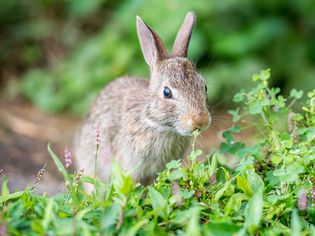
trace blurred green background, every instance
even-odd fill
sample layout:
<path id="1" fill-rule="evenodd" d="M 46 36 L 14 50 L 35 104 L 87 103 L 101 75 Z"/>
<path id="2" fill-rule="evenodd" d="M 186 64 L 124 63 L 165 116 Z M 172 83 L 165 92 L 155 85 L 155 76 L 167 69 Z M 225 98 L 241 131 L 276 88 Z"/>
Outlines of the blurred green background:
<path id="1" fill-rule="evenodd" d="M 227 107 L 235 92 L 250 85 L 251 75 L 265 68 L 272 68 L 273 85 L 282 88 L 286 93 L 293 87 L 308 91 L 315 87 L 315 1 L 311 0 L 200 0 L 196 1 L 186 0 L 149 0 L 0 0 L 0 11 L 0 66 L 1 83 L 5 85 L 3 92 L 7 100 L 19 98 L 27 100 L 46 111 L 61 112 L 65 111 L 80 115 L 86 111 L 90 103 L 101 88 L 112 79 L 125 74 L 147 76 L 149 71 L 141 53 L 136 33 L 135 16 L 139 15 L 158 32 L 168 48 L 170 49 L 178 29 L 187 11 L 194 10 L 197 15 L 197 22 L 190 45 L 189 56 L 197 65 L 198 69 L 208 81 L 208 92 L 211 103 Z"/>

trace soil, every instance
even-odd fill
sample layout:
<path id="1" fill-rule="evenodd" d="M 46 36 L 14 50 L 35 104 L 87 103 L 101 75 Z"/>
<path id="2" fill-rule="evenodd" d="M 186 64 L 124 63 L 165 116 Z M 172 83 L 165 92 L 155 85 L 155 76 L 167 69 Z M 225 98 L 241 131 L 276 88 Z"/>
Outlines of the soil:
<path id="1" fill-rule="evenodd" d="M 78 118 L 65 115 L 55 115 L 43 113 L 28 105 L 18 105 L 0 103 L 0 167 L 3 171 L 0 177 L 1 184 L 4 176 L 8 177 L 10 191 L 18 190 L 23 190 L 28 186 L 32 187 L 36 180 L 37 173 L 47 164 L 45 172 L 34 192 L 41 193 L 53 194 L 63 190 L 64 186 L 61 175 L 58 172 L 56 167 L 48 153 L 47 148 L 49 142 L 53 151 L 63 160 L 64 147 L 72 147 L 72 141 L 75 131 L 80 123 Z"/>
<path id="2" fill-rule="evenodd" d="M 74 135 L 80 123 L 80 119 L 64 114 L 60 115 L 44 113 L 29 105 L 13 104 L 2 102 L 0 104 L 0 173 L 3 168 L 0 178 L 1 184 L 4 176 L 7 176 L 9 181 L 9 187 L 11 191 L 22 190 L 29 186 L 32 187 L 36 180 L 37 173 L 47 164 L 45 172 L 34 192 L 39 193 L 46 193 L 49 195 L 65 190 L 65 186 L 62 177 L 58 171 L 47 151 L 47 146 L 50 142 L 52 149 L 63 162 L 64 158 L 64 150 L 66 147 L 71 150 Z M 222 140 L 222 130 L 228 127 L 231 123 L 230 117 L 223 115 L 218 121 L 214 121 L 215 125 L 206 132 L 203 133 L 201 138 L 197 139 L 197 146 L 203 149 L 208 154 L 212 148 L 217 147 Z M 74 167 L 68 171 L 74 171 Z"/>

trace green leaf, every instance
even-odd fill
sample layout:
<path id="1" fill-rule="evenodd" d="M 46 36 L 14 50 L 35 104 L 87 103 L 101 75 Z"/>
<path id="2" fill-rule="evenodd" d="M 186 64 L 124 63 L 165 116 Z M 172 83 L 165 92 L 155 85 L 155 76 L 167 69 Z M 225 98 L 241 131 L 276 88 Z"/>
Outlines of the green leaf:
<path id="1" fill-rule="evenodd" d="M 242 228 L 238 225 L 230 222 L 212 222 L 210 223 L 205 225 L 206 232 L 210 232 L 211 233 L 210 235 L 230 236 L 237 235 L 236 233 Z"/>
<path id="2" fill-rule="evenodd" d="M 10 191 L 9 193 L 8 182 L 8 180 L 6 176 L 4 176 L 2 182 L 1 194 L 2 196 L 6 196 L 9 195 Z"/>
<path id="3" fill-rule="evenodd" d="M 43 235 L 45 231 L 44 230 L 38 219 L 35 219 L 29 223 L 31 223 L 32 232 L 33 231 L 41 235 Z"/>
<path id="4" fill-rule="evenodd" d="M 177 170 L 172 171 L 169 176 L 169 179 L 172 180 L 176 180 L 182 178 L 184 175 L 181 169 L 177 169 Z"/>
<path id="5" fill-rule="evenodd" d="M 241 172 L 241 173 L 249 169 L 253 169 L 254 159 L 251 155 L 250 157 L 241 159 L 241 160 L 238 164 L 236 170 L 237 172 Z"/>
<path id="6" fill-rule="evenodd" d="M 149 192 L 149 196 L 151 200 L 151 203 L 153 208 L 157 213 L 159 215 L 162 217 L 166 217 L 165 211 L 167 204 L 167 202 L 162 195 L 162 194 L 153 188 L 152 187 L 148 187 Z"/>
<path id="7" fill-rule="evenodd" d="M 233 100 L 233 102 L 238 103 L 244 100 L 244 94 L 242 93 L 236 93 L 238 94 L 234 95 Z"/>
<path id="8" fill-rule="evenodd" d="M 223 195 L 228 189 L 231 184 L 231 180 L 227 182 L 226 182 L 222 188 L 218 191 L 216 193 L 214 197 L 214 201 L 217 202 Z"/>
<path id="9" fill-rule="evenodd" d="M 285 132 L 283 132 L 280 136 L 280 140 L 283 147 L 288 149 L 292 148 L 293 145 L 293 141 L 289 133 Z"/>
<path id="10" fill-rule="evenodd" d="M 238 211 L 240 208 L 242 201 L 246 200 L 247 198 L 244 194 L 240 193 L 236 193 L 231 196 L 224 209 L 224 215 L 227 216 L 234 212 L 238 212 Z"/>
<path id="11" fill-rule="evenodd" d="M 122 235 L 126 235 L 131 236 L 137 235 L 137 233 L 143 226 L 147 225 L 149 221 L 148 219 L 143 219 L 145 220 L 142 220 L 138 222 L 131 227 L 127 230 L 126 234 L 122 234 Z"/>
<path id="12" fill-rule="evenodd" d="M 254 193 L 251 188 L 246 178 L 245 178 L 241 176 L 237 176 L 236 178 L 237 182 L 237 187 L 243 191 L 246 195 L 250 197 L 253 196 Z"/>
<path id="13" fill-rule="evenodd" d="M 45 231 L 47 232 L 49 224 L 53 219 L 54 215 L 53 210 L 53 208 L 55 204 L 54 200 L 50 198 L 49 200 L 48 198 L 48 202 L 46 207 L 45 208 L 45 213 L 44 217 L 42 221 L 42 226 L 44 230 Z"/>
<path id="14" fill-rule="evenodd" d="M 260 72 L 261 81 L 262 80 L 268 80 L 270 78 L 271 74 L 270 71 L 271 73 L 271 69 L 267 69 Z"/>
<path id="15" fill-rule="evenodd" d="M 269 79 L 271 74 L 270 71 L 272 70 L 268 69 L 267 70 L 263 70 L 258 74 L 254 74 L 252 78 L 254 80 L 252 81 L 256 81 L 259 80 L 264 81 Z"/>
<path id="16" fill-rule="evenodd" d="M 1 195 L 0 198 L 0 203 L 7 202 L 5 201 L 11 200 L 17 198 L 18 198 L 24 194 L 24 191 L 17 191 L 19 192 L 15 192 L 8 195 Z"/>
<path id="17" fill-rule="evenodd" d="M 115 230 L 116 224 L 119 217 L 119 213 L 121 209 L 121 208 L 118 203 L 112 203 L 112 205 L 108 207 L 106 207 L 104 212 L 102 216 L 101 225 L 102 229 L 107 233 L 109 234 L 113 231 Z"/>
<path id="18" fill-rule="evenodd" d="M 235 109 L 237 110 L 228 110 L 228 112 L 231 116 L 232 114 L 233 120 L 232 119 L 233 123 L 235 123 L 239 121 L 241 117 L 239 114 L 239 108 Z"/>
<path id="19" fill-rule="evenodd" d="M 93 206 L 88 206 L 90 207 L 86 207 L 76 213 L 76 217 L 75 215 L 76 220 L 82 220 L 86 214 L 91 213 L 89 212 L 93 212 L 93 208 L 94 210 Z"/>
<path id="20" fill-rule="evenodd" d="M 189 199 L 195 194 L 195 190 L 191 190 L 189 191 L 185 189 L 184 189 L 182 190 L 181 191 L 181 195 L 183 198 L 184 199 Z"/>
<path id="21" fill-rule="evenodd" d="M 190 218 L 187 225 L 186 231 L 186 235 L 190 235 L 197 236 L 201 235 L 200 228 L 199 219 L 200 209 L 202 208 L 198 207 L 194 207 L 191 209 L 191 213 Z"/>
<path id="22" fill-rule="evenodd" d="M 293 209 L 291 217 L 291 235 L 293 236 L 297 235 L 301 235 L 301 225 L 298 214 L 296 209 Z"/>
<path id="23" fill-rule="evenodd" d="M 172 169 L 176 169 L 180 167 L 181 167 L 182 163 L 181 165 L 181 160 L 173 160 L 171 161 L 166 164 L 166 168 L 170 170 Z"/>
<path id="24" fill-rule="evenodd" d="M 233 133 L 239 133 L 241 129 L 242 128 L 238 125 L 234 126 L 233 126 L 227 130 L 223 132 L 222 136 L 226 139 L 228 143 L 230 143 L 234 142 L 234 138 L 232 136 Z"/>
<path id="25" fill-rule="evenodd" d="M 208 176 L 209 178 L 215 174 L 216 173 L 217 165 L 217 156 L 219 155 L 218 152 L 215 152 L 212 156 L 211 160 L 211 164 L 208 171 Z"/>
<path id="26" fill-rule="evenodd" d="M 272 154 L 270 157 L 270 159 L 272 163 L 274 166 L 278 166 L 283 160 L 282 156 L 280 156 L 276 154 Z"/>
<path id="27" fill-rule="evenodd" d="M 94 228 L 91 225 L 86 222 L 81 220 L 77 220 L 78 229 L 77 230 L 85 236 L 92 236 L 91 228 Z"/>
<path id="28" fill-rule="evenodd" d="M 276 195 L 272 194 L 274 195 L 269 195 L 267 198 L 268 201 L 273 204 L 273 205 L 277 203 L 277 202 L 280 198 L 280 196 Z"/>
<path id="29" fill-rule="evenodd" d="M 261 188 L 264 188 L 264 183 L 260 176 L 253 170 L 255 169 L 250 169 L 252 170 L 247 170 L 245 173 L 246 178 L 249 184 L 252 191 L 255 192 Z"/>
<path id="30" fill-rule="evenodd" d="M 280 168 L 273 171 L 273 175 L 277 177 L 279 177 L 280 180 L 286 183 L 288 183 L 296 181 L 298 179 L 299 175 L 300 174 L 304 172 L 304 166 L 296 162 L 294 162 L 286 166 L 283 166 Z"/>
<path id="31" fill-rule="evenodd" d="M 59 159 L 53 151 L 51 150 L 50 145 L 49 143 L 48 145 L 48 151 L 54 162 L 57 167 L 58 171 L 63 175 L 66 182 L 70 181 L 69 180 L 69 176 L 65 168 Z"/>
<path id="32" fill-rule="evenodd" d="M 290 97 L 297 99 L 298 99 L 302 98 L 303 94 L 303 91 L 301 90 L 297 91 L 295 88 L 291 90 L 290 93 Z"/>
<path id="33" fill-rule="evenodd" d="M 195 161 L 201 154 L 202 156 L 203 151 L 202 153 L 202 150 L 198 149 L 199 150 L 193 150 L 190 154 L 189 156 L 188 156 L 191 161 Z"/>
<path id="34" fill-rule="evenodd" d="M 263 202 L 263 192 L 261 187 L 250 200 L 246 206 L 245 211 L 245 220 L 244 225 L 251 234 L 253 236 L 260 225 L 260 223 L 262 218 Z"/>
<path id="35" fill-rule="evenodd" d="M 128 175 L 126 175 L 117 162 L 113 161 L 112 160 L 111 169 L 111 181 L 115 190 L 119 193 L 125 195 L 126 195 L 132 190 L 133 186 L 133 182 L 132 178 Z"/>
<path id="36" fill-rule="evenodd" d="M 261 102 L 262 101 L 255 101 L 253 102 L 248 104 L 248 112 L 253 115 L 258 114 L 260 114 L 262 112 L 262 108 L 263 106 Z"/>

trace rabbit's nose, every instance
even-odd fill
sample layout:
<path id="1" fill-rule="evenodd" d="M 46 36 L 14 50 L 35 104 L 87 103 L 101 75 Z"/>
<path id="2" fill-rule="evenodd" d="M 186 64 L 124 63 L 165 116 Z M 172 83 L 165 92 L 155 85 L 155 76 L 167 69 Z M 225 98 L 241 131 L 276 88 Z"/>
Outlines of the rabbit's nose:
<path id="1" fill-rule="evenodd" d="M 195 130 L 199 129 L 200 130 L 205 128 L 209 125 L 210 121 L 210 116 L 207 114 L 197 114 L 192 117 L 192 125 L 194 129 Z"/>

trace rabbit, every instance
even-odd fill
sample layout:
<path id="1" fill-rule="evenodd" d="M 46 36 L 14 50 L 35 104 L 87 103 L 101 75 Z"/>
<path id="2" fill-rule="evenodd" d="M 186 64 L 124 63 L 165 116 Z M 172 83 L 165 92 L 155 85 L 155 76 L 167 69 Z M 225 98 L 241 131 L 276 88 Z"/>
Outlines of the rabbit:
<path id="1" fill-rule="evenodd" d="M 136 19 L 137 33 L 144 58 L 150 69 L 150 79 L 146 80 L 139 77 L 121 77 L 111 82 L 100 92 L 75 139 L 76 162 L 79 168 L 84 168 L 85 175 L 94 176 L 94 166 L 96 145 L 94 133 L 95 127 L 99 128 L 100 142 L 97 163 L 97 177 L 108 183 L 112 160 L 119 164 L 124 171 L 130 174 L 134 181 L 144 184 L 152 183 L 157 174 L 162 171 L 168 161 L 182 158 L 188 146 L 192 136 L 192 132 L 196 130 L 203 131 L 210 127 L 211 119 L 206 91 L 206 83 L 203 77 L 197 73 L 193 64 L 187 57 L 188 48 L 196 17 L 194 12 L 188 12 L 179 30 L 174 43 L 171 54 L 169 54 L 159 36 L 138 15 Z"/>

